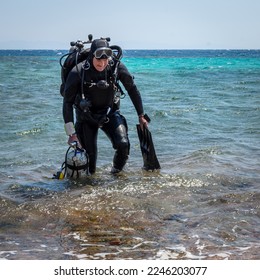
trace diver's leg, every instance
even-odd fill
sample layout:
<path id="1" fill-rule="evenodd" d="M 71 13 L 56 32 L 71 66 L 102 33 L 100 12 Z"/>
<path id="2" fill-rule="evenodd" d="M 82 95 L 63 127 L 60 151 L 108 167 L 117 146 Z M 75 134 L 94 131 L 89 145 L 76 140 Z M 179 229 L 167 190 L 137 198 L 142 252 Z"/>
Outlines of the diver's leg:
<path id="1" fill-rule="evenodd" d="M 90 125 L 87 123 L 76 123 L 75 127 L 79 140 L 80 141 L 82 146 L 86 151 L 88 155 L 89 159 L 89 172 L 90 174 L 94 174 L 96 170 L 97 152 L 97 142 L 98 128 L 99 127 Z"/>
<path id="2" fill-rule="evenodd" d="M 124 117 L 117 112 L 110 116 L 109 117 L 109 122 L 105 124 L 102 128 L 103 132 L 104 131 L 111 141 L 114 149 L 116 150 L 115 153 L 113 161 L 113 167 L 111 171 L 111 172 L 116 173 L 121 171 L 125 165 L 127 161 L 129 154 L 130 148 L 130 144 L 128 136 L 128 130 L 126 121 Z"/>

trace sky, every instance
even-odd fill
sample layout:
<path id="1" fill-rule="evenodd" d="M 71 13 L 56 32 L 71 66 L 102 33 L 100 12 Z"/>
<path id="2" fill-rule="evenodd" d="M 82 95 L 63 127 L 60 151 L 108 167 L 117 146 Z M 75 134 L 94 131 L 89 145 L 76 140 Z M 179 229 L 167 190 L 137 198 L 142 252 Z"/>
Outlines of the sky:
<path id="1" fill-rule="evenodd" d="M 118 44 L 124 49 L 260 49 L 260 0 L 254 0 L 127 0 L 75 0 L 0 0 L 0 49 L 68 49 L 70 41 L 87 40 L 88 34 L 93 34 L 93 38 L 111 37 L 111 44 Z"/>

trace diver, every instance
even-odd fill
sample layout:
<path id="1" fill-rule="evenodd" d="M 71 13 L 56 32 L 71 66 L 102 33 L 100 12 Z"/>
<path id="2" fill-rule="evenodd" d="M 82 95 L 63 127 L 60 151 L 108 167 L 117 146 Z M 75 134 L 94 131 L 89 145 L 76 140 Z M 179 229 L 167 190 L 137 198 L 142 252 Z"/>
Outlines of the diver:
<path id="1" fill-rule="evenodd" d="M 148 123 L 145 118 L 142 100 L 140 93 L 135 84 L 132 76 L 124 64 L 113 56 L 113 50 L 109 46 L 108 40 L 102 38 L 93 40 L 91 45 L 89 54 L 87 59 L 75 66 L 68 75 L 65 85 L 63 95 L 63 116 L 65 124 L 65 130 L 68 137 L 68 145 L 76 141 L 80 147 L 86 151 L 89 161 L 89 174 L 94 174 L 96 170 L 97 152 L 97 138 L 99 129 L 103 130 L 110 140 L 115 151 L 111 173 L 115 174 L 122 171 L 128 159 L 130 148 L 128 133 L 127 121 L 120 111 L 119 85 L 117 81 L 121 82 L 128 93 L 136 111 L 141 128 L 148 127 Z"/>

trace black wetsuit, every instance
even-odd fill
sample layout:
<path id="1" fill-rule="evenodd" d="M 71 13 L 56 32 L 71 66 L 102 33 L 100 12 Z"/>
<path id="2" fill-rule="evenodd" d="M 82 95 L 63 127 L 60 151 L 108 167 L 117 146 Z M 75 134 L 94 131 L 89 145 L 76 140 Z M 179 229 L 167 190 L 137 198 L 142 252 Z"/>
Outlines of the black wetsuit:
<path id="1" fill-rule="evenodd" d="M 113 161 L 113 167 L 118 170 L 122 170 L 128 158 L 130 146 L 128 135 L 127 123 L 124 117 L 120 114 L 118 101 L 115 97 L 115 80 L 113 76 L 115 64 L 109 64 L 104 71 L 100 72 L 96 70 L 92 64 L 92 58 L 87 64 L 86 61 L 79 64 L 78 67 L 74 67 L 69 74 L 65 85 L 63 107 L 63 117 L 65 123 L 74 122 L 73 111 L 73 104 L 76 112 L 76 122 L 75 127 L 77 135 L 81 144 L 86 151 L 89 157 L 89 173 L 93 174 L 96 170 L 97 150 L 97 137 L 99 127 L 103 130 L 111 141 L 114 149 L 116 150 Z M 138 115 L 143 114 L 143 108 L 141 96 L 135 84 L 132 76 L 121 61 L 118 67 L 117 78 L 123 85 L 127 91 L 130 97 Z M 82 88 L 84 95 L 90 106 L 82 109 L 81 103 L 82 99 Z M 99 81 L 103 81 L 107 82 L 106 88 L 100 88 L 95 84 Z"/>

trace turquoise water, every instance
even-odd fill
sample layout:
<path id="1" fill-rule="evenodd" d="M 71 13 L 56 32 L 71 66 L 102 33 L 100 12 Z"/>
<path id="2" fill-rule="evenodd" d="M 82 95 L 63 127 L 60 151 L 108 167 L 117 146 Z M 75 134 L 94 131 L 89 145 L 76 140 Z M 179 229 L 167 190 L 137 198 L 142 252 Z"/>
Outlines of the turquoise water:
<path id="1" fill-rule="evenodd" d="M 59 58 L 65 51 L 2 51 L 0 53 L 0 117 L 1 140 L 0 185 L 0 258 L 9 259 L 158 259 L 259 259 L 260 217 L 260 175 L 259 152 L 260 129 L 260 51 L 234 50 L 201 51 L 197 50 L 159 50 L 125 51 L 123 60 L 133 75 L 143 98 L 145 110 L 152 120 L 150 125 L 158 158 L 162 167 L 161 172 L 146 172 L 142 170 L 142 160 L 135 126 L 137 118 L 129 97 L 125 97 L 121 102 L 121 110 L 128 121 L 131 149 L 129 161 L 123 174 L 115 177 L 109 174 L 113 153 L 109 140 L 100 132 L 99 137 L 98 173 L 94 176 L 77 181 L 58 181 L 50 179 L 63 162 L 67 147 L 61 111 L 62 99 L 59 94 L 60 74 Z"/>

